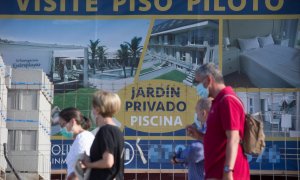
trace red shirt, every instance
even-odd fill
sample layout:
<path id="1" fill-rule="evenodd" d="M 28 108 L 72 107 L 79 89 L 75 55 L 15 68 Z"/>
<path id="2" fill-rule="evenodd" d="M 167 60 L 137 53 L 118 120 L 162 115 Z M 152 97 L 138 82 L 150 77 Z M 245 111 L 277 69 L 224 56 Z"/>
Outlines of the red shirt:
<path id="1" fill-rule="evenodd" d="M 207 121 L 207 130 L 204 139 L 205 170 L 205 178 L 222 178 L 224 171 L 226 151 L 227 138 L 226 133 L 227 130 L 238 130 L 241 138 L 243 138 L 244 130 L 244 126 L 245 116 L 243 108 L 241 104 L 234 98 L 229 96 L 223 99 L 224 95 L 229 94 L 236 95 L 231 87 L 226 87 L 221 91 L 213 101 L 212 105 Z M 239 144 L 237 157 L 235 163 L 233 175 L 234 179 L 241 180 L 245 180 L 250 179 L 249 166 L 247 159 L 242 150 L 241 144 L 240 146 Z"/>

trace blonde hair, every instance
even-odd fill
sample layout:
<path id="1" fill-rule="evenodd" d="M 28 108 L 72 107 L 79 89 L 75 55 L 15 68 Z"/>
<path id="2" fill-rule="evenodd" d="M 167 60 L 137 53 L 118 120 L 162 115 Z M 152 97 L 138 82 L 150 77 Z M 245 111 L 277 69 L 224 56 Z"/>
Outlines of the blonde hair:
<path id="1" fill-rule="evenodd" d="M 100 114 L 104 117 L 112 117 L 119 111 L 121 106 L 121 102 L 120 97 L 116 94 L 111 92 L 103 91 L 98 91 L 94 93 L 92 103 L 93 106 L 98 112 Z"/>

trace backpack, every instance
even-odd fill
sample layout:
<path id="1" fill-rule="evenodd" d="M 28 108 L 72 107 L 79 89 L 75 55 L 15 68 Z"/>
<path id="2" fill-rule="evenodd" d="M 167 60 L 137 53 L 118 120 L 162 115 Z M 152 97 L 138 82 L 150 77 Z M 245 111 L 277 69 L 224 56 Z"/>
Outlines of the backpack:
<path id="1" fill-rule="evenodd" d="M 263 123 L 261 115 L 261 113 L 250 114 L 245 112 L 245 117 L 244 132 L 244 136 L 241 142 L 243 149 L 244 153 L 249 154 L 257 155 L 262 153 L 265 146 L 265 135 L 263 129 Z M 224 96 L 221 101 L 225 98 L 229 96 L 232 97 L 237 100 L 242 106 L 244 110 L 244 107 L 242 101 L 237 97 L 233 95 L 225 95 Z"/>

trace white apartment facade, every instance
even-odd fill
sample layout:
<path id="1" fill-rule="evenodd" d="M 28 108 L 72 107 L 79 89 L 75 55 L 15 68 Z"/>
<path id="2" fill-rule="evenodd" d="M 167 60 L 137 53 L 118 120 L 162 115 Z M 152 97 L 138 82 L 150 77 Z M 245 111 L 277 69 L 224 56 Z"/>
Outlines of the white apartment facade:
<path id="1" fill-rule="evenodd" d="M 4 144 L 7 143 L 7 135 L 8 131 L 6 126 L 7 110 L 7 96 L 8 90 L 6 89 L 10 86 L 7 85 L 10 84 L 9 80 L 9 76 L 6 77 L 6 73 L 10 74 L 8 73 L 11 71 L 10 67 L 6 67 L 1 56 L 0 57 L 0 178 L 2 178 L 4 179 L 7 165 L 6 161 L 4 157 Z"/>
<path id="2" fill-rule="evenodd" d="M 38 69 L 11 69 L 10 73 L 6 72 L 6 84 L 3 85 L 3 73 L 1 73 L 1 91 L 0 95 L 6 102 L 0 100 L 1 113 L 1 133 L 0 131 L 1 154 L 3 153 L 2 144 L 7 142 L 7 154 L 9 160 L 22 179 L 50 179 L 51 167 L 50 159 L 51 157 L 51 149 L 50 132 L 51 122 L 50 118 L 51 110 L 51 105 L 53 101 L 53 85 L 43 71 Z M 0 168 L 4 170 L 4 175 L 5 179 L 15 179 L 15 176 L 10 168 L 6 165 L 6 161 L 1 156 L 0 163 Z M 3 116 L 5 120 L 2 120 Z"/>

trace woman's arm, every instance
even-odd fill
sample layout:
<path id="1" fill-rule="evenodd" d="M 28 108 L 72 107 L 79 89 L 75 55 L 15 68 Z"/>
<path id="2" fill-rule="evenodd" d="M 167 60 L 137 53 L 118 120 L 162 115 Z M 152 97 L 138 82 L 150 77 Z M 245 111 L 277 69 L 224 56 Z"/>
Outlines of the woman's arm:
<path id="1" fill-rule="evenodd" d="M 113 154 L 109 153 L 111 152 L 105 151 L 102 157 L 103 157 L 103 158 L 97 161 L 93 162 L 89 162 L 85 160 L 84 159 L 83 163 L 87 168 L 102 169 L 107 169 L 112 168 L 112 167 L 114 164 L 114 158 Z"/>

